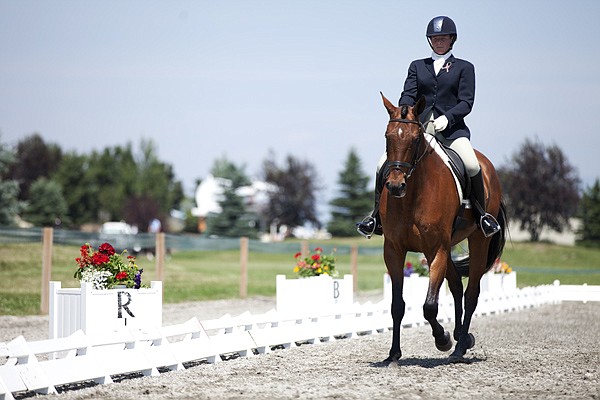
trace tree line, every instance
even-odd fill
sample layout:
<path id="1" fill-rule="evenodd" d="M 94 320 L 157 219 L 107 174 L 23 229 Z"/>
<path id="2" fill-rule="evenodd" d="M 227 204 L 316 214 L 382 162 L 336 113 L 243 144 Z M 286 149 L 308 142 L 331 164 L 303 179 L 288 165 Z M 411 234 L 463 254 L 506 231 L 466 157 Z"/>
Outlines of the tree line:
<path id="1" fill-rule="evenodd" d="M 21 219 L 36 226 L 63 226 L 75 229 L 85 224 L 96 224 L 111 220 L 123 220 L 144 230 L 154 217 L 165 223 L 172 209 L 182 210 L 186 216 L 185 231 L 197 232 L 197 220 L 191 215 L 194 199 L 185 195 L 182 184 L 175 176 L 171 165 L 158 159 L 156 145 L 150 140 L 141 140 L 138 152 L 130 145 L 109 147 L 86 154 L 63 152 L 59 145 L 46 143 L 39 134 L 33 134 L 20 141 L 12 148 L 0 141 L 0 225 L 14 225 Z M 238 237 L 243 236 L 256 237 L 271 226 L 285 225 L 290 228 L 307 225 L 326 229 L 334 236 L 356 236 L 355 224 L 371 211 L 373 203 L 373 177 L 363 171 L 362 163 L 355 149 L 351 148 L 334 187 L 320 187 L 316 168 L 308 161 L 289 155 L 279 164 L 272 150 L 263 162 L 257 178 L 268 185 L 267 200 L 261 204 L 250 204 L 240 190 L 252 182 L 243 165 L 237 165 L 224 157 L 215 160 L 210 173 L 221 181 L 222 191 L 219 200 L 221 211 L 207 216 L 206 235 Z M 537 139 L 526 139 L 505 165 L 499 166 L 498 170 L 511 220 L 527 231 L 532 241 L 539 240 L 542 229 L 547 228 L 560 232 L 567 228 L 571 217 L 579 217 L 582 222 L 578 235 L 578 243 L 600 247 L 600 183 L 597 178 L 593 186 L 581 191 L 578 174 L 557 145 L 547 146 Z M 317 216 L 317 198 L 323 192 L 330 194 L 330 215 L 326 225 Z"/>

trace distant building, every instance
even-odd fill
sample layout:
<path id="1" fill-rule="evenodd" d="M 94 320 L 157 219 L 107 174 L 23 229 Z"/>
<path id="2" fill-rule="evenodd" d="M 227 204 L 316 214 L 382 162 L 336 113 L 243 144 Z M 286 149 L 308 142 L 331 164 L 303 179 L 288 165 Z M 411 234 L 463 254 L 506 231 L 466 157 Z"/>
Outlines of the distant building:
<path id="1" fill-rule="evenodd" d="M 566 245 L 575 245 L 576 235 L 576 231 L 581 227 L 581 220 L 573 218 L 569 220 L 569 228 L 564 229 L 562 233 L 557 232 L 546 227 L 543 228 L 540 234 L 540 241 L 545 241 L 557 244 Z M 525 230 L 521 230 L 519 221 L 513 220 L 509 222 L 509 228 L 508 239 L 517 242 L 526 241 L 530 241 L 530 234 Z"/>
<path id="2" fill-rule="evenodd" d="M 209 214 L 214 213 L 218 214 L 222 212 L 219 202 L 223 192 L 223 188 L 232 184 L 228 179 L 216 177 L 210 174 L 198 185 L 195 195 L 196 205 L 191 211 L 192 215 L 198 217 L 198 231 L 203 233 L 206 229 L 206 219 Z M 248 211 L 256 213 L 259 217 L 264 215 L 264 209 L 268 203 L 268 194 L 269 190 L 273 190 L 274 186 L 265 182 L 259 181 L 253 181 L 251 185 L 238 188 L 236 193 L 243 198 Z M 267 225 L 264 222 L 263 226 Z"/>

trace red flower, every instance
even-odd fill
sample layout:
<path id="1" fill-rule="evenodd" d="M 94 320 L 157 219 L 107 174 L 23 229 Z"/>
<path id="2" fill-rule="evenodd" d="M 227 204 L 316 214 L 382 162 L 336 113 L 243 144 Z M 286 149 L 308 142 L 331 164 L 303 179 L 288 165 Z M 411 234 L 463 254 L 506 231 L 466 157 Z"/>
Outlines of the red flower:
<path id="1" fill-rule="evenodd" d="M 297 252 L 294 256 L 294 258 L 298 258 L 301 257 L 302 253 L 301 252 Z"/>
<path id="2" fill-rule="evenodd" d="M 109 262 L 109 256 L 105 254 L 97 252 L 92 255 L 92 260 L 91 260 L 93 265 L 101 265 L 105 263 Z"/>
<path id="3" fill-rule="evenodd" d="M 320 260 L 320 256 L 321 258 L 320 254 L 315 254 L 311 256 L 312 260 L 316 261 Z"/>
<path id="4" fill-rule="evenodd" d="M 98 250 L 100 253 L 108 255 L 109 257 L 115 254 L 115 249 L 108 243 L 103 243 L 99 248 Z"/>
<path id="5" fill-rule="evenodd" d="M 313 250 L 316 252 L 323 252 L 323 249 L 321 247 L 317 247 Z"/>
<path id="6" fill-rule="evenodd" d="M 115 277 L 118 281 L 119 280 L 127 279 L 128 275 L 127 272 L 123 271 L 122 271 L 118 273 L 117 273 Z"/>

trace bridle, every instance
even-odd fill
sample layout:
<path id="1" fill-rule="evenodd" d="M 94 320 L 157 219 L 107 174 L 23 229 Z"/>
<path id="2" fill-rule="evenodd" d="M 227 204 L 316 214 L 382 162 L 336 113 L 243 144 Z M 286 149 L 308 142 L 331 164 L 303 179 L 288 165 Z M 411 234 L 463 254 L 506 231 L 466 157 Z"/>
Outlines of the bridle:
<path id="1" fill-rule="evenodd" d="M 427 154 L 426 149 L 420 156 L 418 153 L 421 141 L 423 137 L 422 133 L 426 130 L 423 125 L 419 120 L 397 119 L 390 119 L 389 122 L 396 122 L 403 123 L 414 124 L 418 125 L 419 130 L 415 148 L 413 154 L 412 160 L 410 163 L 402 161 L 388 161 L 387 169 L 386 174 L 386 180 L 392 170 L 403 172 L 405 176 L 405 179 L 408 179 L 412 174 L 423 157 Z M 402 171 L 406 167 L 407 172 Z"/>

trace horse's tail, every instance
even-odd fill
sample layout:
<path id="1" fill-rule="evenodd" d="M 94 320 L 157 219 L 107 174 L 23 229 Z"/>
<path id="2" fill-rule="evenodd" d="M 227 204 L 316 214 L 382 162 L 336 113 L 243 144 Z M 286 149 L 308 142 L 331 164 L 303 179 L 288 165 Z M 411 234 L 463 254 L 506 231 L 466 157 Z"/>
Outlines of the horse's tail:
<path id="1" fill-rule="evenodd" d="M 506 208 L 504 202 L 501 201 L 499 213 L 497 217 L 497 220 L 501 228 L 499 232 L 493 236 L 488 249 L 488 256 L 486 262 L 485 272 L 489 271 L 497 258 L 500 257 L 503 251 L 506 240 L 506 236 L 508 228 L 508 219 L 506 213 Z M 470 257 L 465 257 L 460 259 L 453 259 L 452 262 L 455 268 L 460 275 L 465 277 L 469 275 L 469 269 Z"/>
<path id="2" fill-rule="evenodd" d="M 508 228 L 508 219 L 506 213 L 506 209 L 505 204 L 501 200 L 499 213 L 497 217 L 497 220 L 501 228 L 499 232 L 493 236 L 488 249 L 488 254 L 485 272 L 487 272 L 491 268 L 494 263 L 496 259 L 500 257 L 503 251 L 505 244 L 506 240 L 506 236 Z"/>

